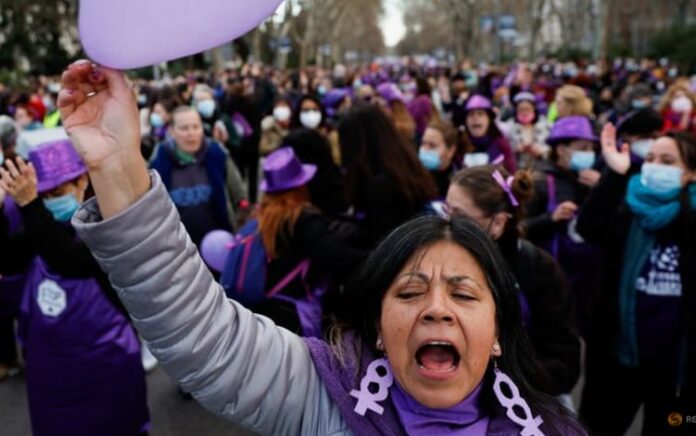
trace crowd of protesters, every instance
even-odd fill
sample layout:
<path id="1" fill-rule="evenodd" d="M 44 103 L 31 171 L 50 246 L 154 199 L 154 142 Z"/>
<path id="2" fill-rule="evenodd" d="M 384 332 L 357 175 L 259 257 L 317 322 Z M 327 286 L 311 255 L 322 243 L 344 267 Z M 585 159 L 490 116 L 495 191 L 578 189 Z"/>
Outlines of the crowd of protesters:
<path id="1" fill-rule="evenodd" d="M 129 78 L 125 83 L 137 108 L 115 115 L 116 133 L 134 143 L 152 172 L 151 210 L 136 203 L 119 218 L 94 225 L 87 216 L 103 213 L 106 188 L 90 187 L 90 153 L 75 137 L 89 137 L 60 102 L 72 79 L 42 77 L 17 88 L 0 85 L 0 382 L 24 368 L 34 434 L 140 434 L 149 431 L 143 364 L 152 357 L 136 331 L 144 336 L 168 373 L 212 411 L 263 433 L 351 433 L 471 434 L 551 434 L 624 434 L 643 405 L 643 435 L 670 434 L 669 413 L 696 414 L 696 359 L 696 188 L 696 83 L 667 61 L 622 59 L 611 62 L 536 62 L 497 66 L 410 60 L 288 71 L 255 64 L 152 80 Z M 410 263 L 430 265 L 444 255 L 459 259 L 457 266 L 475 261 L 494 298 L 497 330 L 486 373 L 466 373 L 477 380 L 457 402 L 431 400 L 400 366 L 399 328 L 410 329 L 408 307 L 417 307 L 419 295 L 436 295 L 440 278 L 414 274 L 397 298 L 390 295 Z M 348 369 L 365 372 L 372 357 L 387 356 L 396 381 L 390 404 L 356 413 L 352 403 L 377 394 L 351 380 Z M 437 381 L 443 366 L 467 360 L 478 339 L 469 337 L 465 348 L 436 341 L 416 349 L 420 369 Z M 529 417 L 505 418 L 505 395 L 492 405 L 500 365 L 524 396 Z M 478 316 L 457 302 L 428 300 L 423 323 Z M 340 350 L 366 347 L 344 371 L 334 369 L 346 356 L 326 351 L 322 338 Z M 265 318 L 259 318 L 212 297 L 216 280 L 226 296 Z M 299 418 L 277 400 L 308 401 Z M 90 97 L 70 109 L 87 113 L 91 105 L 114 103 Z M 582 371 L 585 377 L 579 404 L 570 399 Z M 96 192 L 102 212 L 85 204 Z M 95 68 L 91 80 L 96 87 L 105 74 Z M 301 365 L 312 365 L 320 375 L 304 375 Z M 466 320 L 460 328 L 485 337 Z M 299 379 L 297 393 L 280 393 Z M 289 340 L 286 331 L 305 337 L 304 342 Z M 441 408 L 453 413 L 450 417 L 430 413 Z M 235 389 L 246 392 L 247 399 L 235 399 Z M 112 179 L 114 191 L 128 179 Z M 223 335 L 227 322 L 239 329 Z M 228 371 L 247 374 L 242 381 Z M 108 76 L 110 88 L 121 83 Z M 467 299 L 485 300 L 475 292 Z"/>

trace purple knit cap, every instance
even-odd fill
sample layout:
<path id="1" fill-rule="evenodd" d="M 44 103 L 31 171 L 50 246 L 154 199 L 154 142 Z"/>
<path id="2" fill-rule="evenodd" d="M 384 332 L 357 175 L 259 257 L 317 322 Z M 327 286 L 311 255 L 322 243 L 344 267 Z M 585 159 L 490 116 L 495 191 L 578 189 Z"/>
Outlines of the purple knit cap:
<path id="1" fill-rule="evenodd" d="M 383 83 L 377 87 L 376 91 L 382 98 L 388 102 L 399 101 L 404 101 L 403 95 L 396 84 L 388 82 L 387 83 Z"/>
<path id="2" fill-rule="evenodd" d="M 481 110 L 492 111 L 492 106 L 491 101 L 487 98 L 483 96 L 479 95 L 472 95 L 467 102 L 465 108 L 466 111 Z"/>
<path id="3" fill-rule="evenodd" d="M 547 143 L 552 146 L 563 142 L 577 140 L 585 140 L 598 143 L 599 139 L 595 136 L 589 118 L 582 116 L 569 116 L 560 119 L 555 123 L 547 139 Z"/>
<path id="4" fill-rule="evenodd" d="M 269 193 L 273 193 L 285 191 L 303 186 L 311 180 L 315 175 L 317 170 L 316 166 L 311 164 L 303 165 L 291 147 L 282 147 L 269 155 L 266 159 L 263 166 L 264 175 L 264 179 L 260 187 L 262 191 Z"/>
<path id="5" fill-rule="evenodd" d="M 60 140 L 43 144 L 29 153 L 29 159 L 35 168 L 38 180 L 38 184 L 37 189 L 40 194 L 54 189 L 65 183 L 73 180 L 88 172 L 86 167 L 69 140 Z"/>
<path id="6" fill-rule="evenodd" d="M 325 108 L 329 109 L 330 108 L 334 108 L 339 105 L 341 101 L 350 95 L 349 91 L 345 89 L 341 88 L 335 88 L 337 89 L 332 89 L 326 94 L 322 100 L 322 104 Z"/>

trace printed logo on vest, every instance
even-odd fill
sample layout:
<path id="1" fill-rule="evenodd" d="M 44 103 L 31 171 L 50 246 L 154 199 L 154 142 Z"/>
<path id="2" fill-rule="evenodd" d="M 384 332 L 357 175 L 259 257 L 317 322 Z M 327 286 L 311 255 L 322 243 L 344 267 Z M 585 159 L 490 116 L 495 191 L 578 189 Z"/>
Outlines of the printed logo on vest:
<path id="1" fill-rule="evenodd" d="M 682 294 L 682 287 L 681 276 L 679 272 L 680 252 L 678 245 L 670 245 L 657 247 L 652 250 L 645 269 L 636 282 L 636 286 L 637 290 L 651 296 L 670 297 L 680 297 Z"/>
<path id="2" fill-rule="evenodd" d="M 66 292 L 55 282 L 51 280 L 45 280 L 39 283 L 37 301 L 38 305 L 41 311 L 45 316 L 56 317 L 60 316 L 63 313 L 67 306 Z"/>

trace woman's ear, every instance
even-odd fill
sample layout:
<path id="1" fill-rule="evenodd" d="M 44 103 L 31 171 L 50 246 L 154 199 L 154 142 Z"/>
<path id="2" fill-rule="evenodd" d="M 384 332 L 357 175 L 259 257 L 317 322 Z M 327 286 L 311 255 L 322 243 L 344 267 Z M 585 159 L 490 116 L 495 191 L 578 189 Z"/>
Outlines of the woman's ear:
<path id="1" fill-rule="evenodd" d="M 502 356 L 502 350 L 499 343 L 497 339 L 496 340 L 492 348 L 492 356 L 494 357 L 498 357 Z"/>

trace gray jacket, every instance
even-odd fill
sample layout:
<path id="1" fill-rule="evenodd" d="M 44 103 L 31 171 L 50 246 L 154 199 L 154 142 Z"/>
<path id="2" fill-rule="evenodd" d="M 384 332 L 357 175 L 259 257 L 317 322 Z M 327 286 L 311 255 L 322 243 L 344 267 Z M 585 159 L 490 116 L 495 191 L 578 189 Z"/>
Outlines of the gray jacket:
<path id="1" fill-rule="evenodd" d="M 176 380 L 211 412 L 264 435 L 339 435 L 351 434 L 319 377 L 306 345 L 298 336 L 278 327 L 269 319 L 254 314 L 235 302 L 228 299 L 203 263 L 180 221 L 177 211 L 156 172 L 151 172 L 152 187 L 139 201 L 117 216 L 102 221 L 96 200 L 87 201 L 73 219 L 73 225 L 109 277 L 139 332 L 148 342 L 153 353 L 169 376 Z"/>

